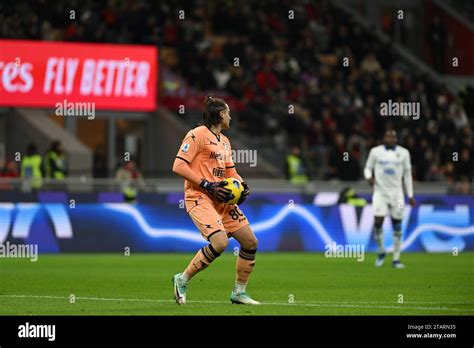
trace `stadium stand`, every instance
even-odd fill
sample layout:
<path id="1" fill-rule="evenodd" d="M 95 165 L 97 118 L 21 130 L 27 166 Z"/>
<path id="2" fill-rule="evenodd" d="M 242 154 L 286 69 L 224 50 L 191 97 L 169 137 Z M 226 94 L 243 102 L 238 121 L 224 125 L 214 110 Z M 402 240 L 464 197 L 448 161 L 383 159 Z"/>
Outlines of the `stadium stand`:
<path id="1" fill-rule="evenodd" d="M 474 91 L 471 87 L 459 97 L 415 69 L 395 53 L 391 45 L 380 42 L 373 33 L 364 29 L 345 12 L 329 2 L 281 1 L 277 2 L 252 0 L 243 2 L 217 1 L 212 3 L 179 1 L 167 5 L 159 2 L 73 1 L 73 5 L 49 0 L 31 2 L 6 2 L 1 5 L 0 36 L 4 38 L 144 44 L 152 44 L 173 53 L 173 64 L 165 68 L 183 77 L 194 89 L 218 91 L 234 97 L 244 105 L 238 116 L 238 130 L 252 138 L 268 139 L 273 148 L 285 150 L 293 146 L 301 148 L 312 179 L 356 180 L 362 178 L 361 173 L 368 150 L 378 142 L 384 129 L 393 128 L 398 131 L 400 144 L 411 150 L 415 181 L 430 181 L 471 182 L 473 173 L 471 154 L 473 145 L 472 128 Z M 422 115 L 419 119 L 378 117 L 380 103 L 389 99 L 400 102 L 420 101 Z M 73 7 L 78 20 L 69 22 L 61 14 Z M 456 151 L 464 164 L 454 167 L 450 157 Z M 351 160 L 350 170 L 342 162 L 342 152 L 349 152 Z M 172 15 L 178 17 L 182 9 L 186 20 L 171 20 Z M 286 20 L 290 10 L 294 11 L 294 20 Z M 342 65 L 345 57 L 349 66 Z"/>

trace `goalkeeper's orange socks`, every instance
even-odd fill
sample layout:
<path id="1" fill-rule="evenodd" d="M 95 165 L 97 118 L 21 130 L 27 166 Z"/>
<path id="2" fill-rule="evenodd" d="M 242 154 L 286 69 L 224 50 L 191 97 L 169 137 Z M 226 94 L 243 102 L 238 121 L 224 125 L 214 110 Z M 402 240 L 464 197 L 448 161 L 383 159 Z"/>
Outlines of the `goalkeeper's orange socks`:
<path id="1" fill-rule="evenodd" d="M 256 255 L 256 250 L 248 250 L 241 247 L 236 263 L 236 275 L 234 292 L 239 293 L 245 292 L 249 277 L 254 268 Z M 208 267 L 220 254 L 209 244 L 198 251 L 185 270 L 181 275 L 181 281 L 187 282 L 198 273 Z"/>
<path id="2" fill-rule="evenodd" d="M 216 258 L 221 255 L 213 248 L 211 244 L 209 244 L 198 251 L 185 270 L 181 275 L 181 279 L 186 282 L 188 281 L 198 273 L 208 267 L 210 263 L 212 263 Z"/>
<path id="3" fill-rule="evenodd" d="M 256 252 L 258 250 L 248 250 L 241 247 L 236 263 L 236 276 L 234 292 L 239 293 L 245 292 L 247 283 L 255 264 Z"/>

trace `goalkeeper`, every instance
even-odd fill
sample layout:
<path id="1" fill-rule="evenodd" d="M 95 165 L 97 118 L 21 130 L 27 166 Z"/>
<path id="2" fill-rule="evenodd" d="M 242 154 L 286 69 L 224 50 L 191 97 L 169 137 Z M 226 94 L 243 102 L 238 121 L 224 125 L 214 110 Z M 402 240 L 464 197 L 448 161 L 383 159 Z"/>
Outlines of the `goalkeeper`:
<path id="1" fill-rule="evenodd" d="M 221 131 L 229 129 L 231 120 L 229 107 L 224 100 L 207 96 L 205 102 L 206 106 L 203 116 L 203 124 L 189 131 L 184 139 L 176 157 L 173 167 L 173 172 L 185 178 L 184 185 L 186 211 L 209 244 L 200 249 L 182 273 L 178 273 L 173 277 L 174 295 L 177 304 L 185 304 L 187 287 L 190 280 L 199 272 L 207 268 L 227 248 L 229 236 L 234 238 L 240 243 L 240 251 L 236 263 L 236 273 L 235 284 L 230 299 L 232 303 L 255 305 L 260 304 L 246 293 L 246 286 L 254 266 L 257 248 L 257 240 L 249 225 L 248 220 L 238 206 L 243 203 L 249 194 L 249 190 L 247 185 L 238 174 L 230 154 L 231 148 L 229 140 Z M 233 197 L 224 179 L 229 177 L 237 178 L 241 181 L 245 189 L 236 205 L 226 204 Z"/>

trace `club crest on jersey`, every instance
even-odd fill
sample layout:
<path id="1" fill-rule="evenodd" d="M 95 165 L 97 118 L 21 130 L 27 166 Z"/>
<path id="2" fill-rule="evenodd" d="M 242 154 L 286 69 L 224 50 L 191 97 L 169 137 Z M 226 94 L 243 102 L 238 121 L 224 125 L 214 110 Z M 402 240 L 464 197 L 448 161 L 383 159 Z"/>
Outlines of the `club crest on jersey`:
<path id="1" fill-rule="evenodd" d="M 184 144 L 181 150 L 181 151 L 185 153 L 189 150 L 190 144 L 186 143 L 187 144 Z"/>
<path id="2" fill-rule="evenodd" d="M 224 149 L 226 151 L 228 151 L 228 144 L 227 143 L 223 143 Z"/>

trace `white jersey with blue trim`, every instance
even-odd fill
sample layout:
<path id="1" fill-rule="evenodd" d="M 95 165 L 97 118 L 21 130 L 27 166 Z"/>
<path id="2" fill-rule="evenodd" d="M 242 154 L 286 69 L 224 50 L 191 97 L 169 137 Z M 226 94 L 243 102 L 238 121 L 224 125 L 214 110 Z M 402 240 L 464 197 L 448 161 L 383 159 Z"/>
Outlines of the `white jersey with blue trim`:
<path id="1" fill-rule="evenodd" d="M 413 190 L 410 154 L 407 148 L 397 145 L 391 150 L 384 145 L 380 145 L 371 149 L 364 170 L 364 175 L 367 180 L 375 176 L 374 192 L 389 193 L 387 194 L 398 193 L 403 193 L 402 178 L 405 186 L 405 192 L 409 198 L 413 197 Z"/>

